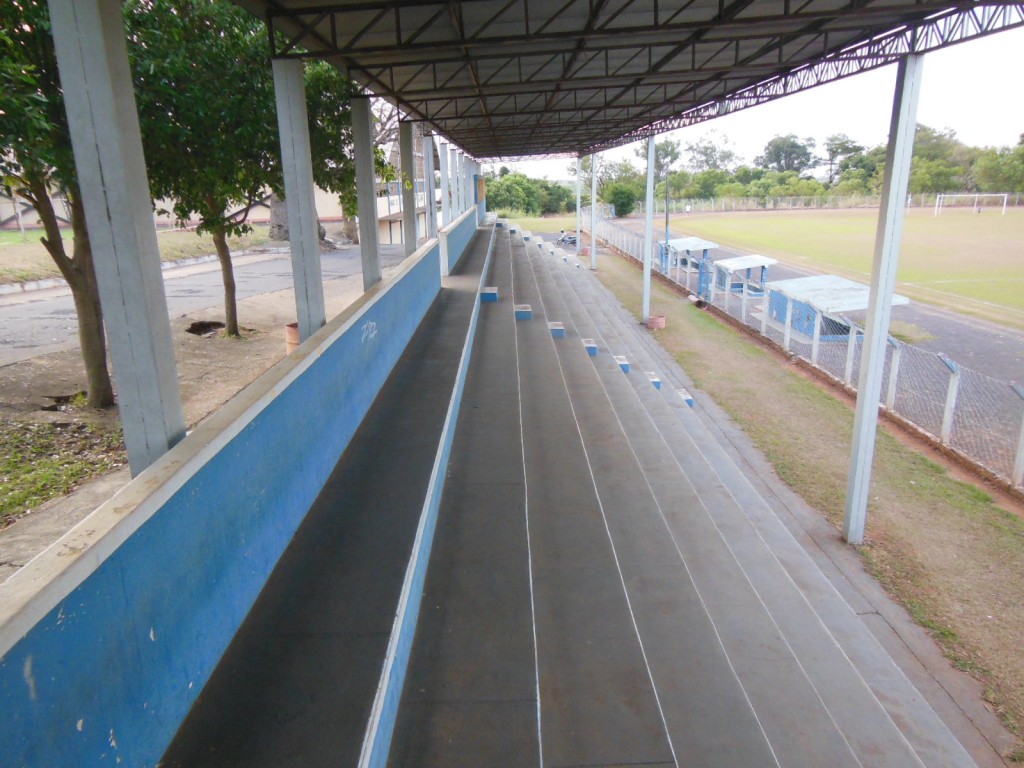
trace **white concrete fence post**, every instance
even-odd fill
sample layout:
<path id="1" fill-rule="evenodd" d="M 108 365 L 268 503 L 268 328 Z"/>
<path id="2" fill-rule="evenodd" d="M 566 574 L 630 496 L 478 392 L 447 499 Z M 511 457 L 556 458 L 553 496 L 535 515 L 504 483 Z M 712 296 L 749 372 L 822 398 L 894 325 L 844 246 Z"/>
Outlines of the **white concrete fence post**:
<path id="1" fill-rule="evenodd" d="M 853 371 L 855 356 L 857 338 L 859 330 L 853 322 L 849 321 L 849 332 L 846 362 L 844 376 L 844 381 L 847 386 L 852 384 Z"/>
<path id="2" fill-rule="evenodd" d="M 893 411 L 897 390 L 899 373 L 903 347 L 902 343 L 890 337 L 889 342 L 893 349 L 892 353 L 887 391 L 885 405 L 888 410 Z"/>
<path id="3" fill-rule="evenodd" d="M 959 386 L 961 378 L 961 373 L 959 365 L 944 355 L 939 355 L 939 359 L 949 368 L 950 374 L 940 433 L 940 442 L 944 445 L 949 445 Z"/>
<path id="4" fill-rule="evenodd" d="M 818 362 L 818 358 L 819 354 L 822 319 L 822 313 L 816 310 L 814 317 L 814 323 L 811 353 L 811 363 L 816 366 Z"/>
<path id="5" fill-rule="evenodd" d="M 1014 486 L 1020 486 L 1024 485 L 1024 415 L 1022 419 L 1015 459 L 1014 467 L 1011 480 Z M 1012 384 L 1011 386 L 1014 392 L 1024 401 L 1024 386 L 1017 384 Z"/>

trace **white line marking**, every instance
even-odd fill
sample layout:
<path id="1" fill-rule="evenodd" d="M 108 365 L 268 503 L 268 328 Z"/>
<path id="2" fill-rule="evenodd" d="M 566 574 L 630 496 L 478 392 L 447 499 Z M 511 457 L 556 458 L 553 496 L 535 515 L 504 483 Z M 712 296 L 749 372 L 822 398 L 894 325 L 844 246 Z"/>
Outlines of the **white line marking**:
<path id="1" fill-rule="evenodd" d="M 613 538 L 611 534 L 605 510 L 601 500 L 590 458 L 571 396 L 563 367 L 553 338 L 549 337 L 549 342 L 554 348 L 556 360 L 576 427 L 598 505 L 617 571 L 632 623 L 662 723 L 664 733 L 676 768 L 680 765 L 669 730 L 667 721 L 636 619 Z M 529 260 L 530 269 L 533 274 L 543 312 L 547 315 L 546 305 L 533 266 L 532 260 Z"/>
<path id="2" fill-rule="evenodd" d="M 684 470 L 670 447 L 669 452 L 713 525 L 719 532 L 720 537 L 738 565 L 745 579 L 751 587 L 772 623 L 775 627 L 784 643 L 833 724 L 857 762 L 861 764 L 858 757 L 823 699 L 797 655 L 793 650 L 786 635 L 776 621 L 774 616 L 768 608 L 724 534 L 690 481 L 688 473 Z M 748 519 L 749 526 L 782 571 L 785 578 L 790 581 L 810 610 L 812 615 L 832 639 L 840 653 L 845 657 L 855 673 L 861 680 L 884 714 L 892 721 L 891 716 L 886 708 L 881 705 L 874 692 L 864 679 L 859 670 L 848 657 L 844 648 L 839 644 L 800 588 L 796 585 L 788 571 L 780 562 L 755 525 Z M 732 498 L 738 509 L 742 511 L 743 507 L 727 484 L 723 481 L 714 465 L 705 457 L 703 452 L 694 443 L 695 453 L 701 457 L 709 470 L 716 478 L 720 487 Z M 923 767 L 923 763 L 902 731 L 893 723 L 898 735 L 911 752 L 919 765 Z M 644 412 L 668 449 L 668 444 L 663 432 L 646 407 L 643 407 Z M 679 547 L 675 534 L 671 534 L 678 551 Z M 639 396 L 634 388 L 631 388 L 635 397 L 639 400 Z M 692 438 L 687 431 L 686 436 L 693 443 Z M 578 299 L 578 293 L 572 288 Z M 604 337 L 599 331 L 598 335 Z"/>
<path id="3" fill-rule="evenodd" d="M 535 670 L 535 683 L 537 718 L 538 752 L 539 767 L 544 768 L 543 749 L 539 663 L 536 614 L 534 595 L 532 556 L 529 521 L 529 496 L 523 423 L 522 390 L 522 380 L 520 368 L 519 341 L 519 327 L 513 316 L 515 342 L 520 438 L 524 487 L 524 510 L 527 540 L 528 569 Z M 515 278 L 514 259 L 510 242 L 509 255 L 510 287 L 513 298 L 515 295 Z"/>

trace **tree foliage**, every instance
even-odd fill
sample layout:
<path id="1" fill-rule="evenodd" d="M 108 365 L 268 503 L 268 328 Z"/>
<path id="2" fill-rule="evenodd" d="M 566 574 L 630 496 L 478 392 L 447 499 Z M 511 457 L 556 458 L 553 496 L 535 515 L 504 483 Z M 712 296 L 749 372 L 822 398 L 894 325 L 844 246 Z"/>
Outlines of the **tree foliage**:
<path id="1" fill-rule="evenodd" d="M 802 173 L 811 169 L 818 163 L 813 154 L 816 144 L 815 140 L 809 137 L 801 140 L 794 134 L 789 134 L 785 136 L 776 136 L 767 143 L 764 150 L 764 154 L 755 159 L 755 164 L 766 169 L 780 172 L 793 171 L 797 173 Z"/>
<path id="2" fill-rule="evenodd" d="M 614 183 L 609 185 L 606 191 L 605 201 L 614 206 L 615 216 L 620 217 L 627 216 L 633 211 L 637 204 L 638 196 L 634 189 L 629 185 L 621 183 Z"/>
<path id="3" fill-rule="evenodd" d="M 655 181 L 662 181 L 670 174 L 673 165 L 680 159 L 680 152 L 679 143 L 668 139 L 655 143 Z M 648 150 L 645 141 L 635 149 L 635 154 L 640 160 L 644 170 L 640 173 L 644 180 L 643 184 L 645 185 Z"/>
<path id="4" fill-rule="evenodd" d="M 686 166 L 689 171 L 696 173 L 709 170 L 728 171 L 733 167 L 738 160 L 738 156 L 732 148 L 728 137 L 713 129 L 696 140 L 685 145 L 684 150 L 686 157 Z"/>
<path id="5" fill-rule="evenodd" d="M 827 167 L 826 185 L 831 185 L 835 183 L 839 175 L 841 162 L 845 159 L 864 152 L 864 147 L 850 139 L 846 134 L 841 133 L 828 136 L 824 143 L 825 152 L 824 161 Z"/>
<path id="6" fill-rule="evenodd" d="M 0 170 L 3 187 L 27 199 L 35 208 L 43 227 L 42 243 L 71 289 L 76 311 L 80 341 L 87 382 L 87 404 L 94 408 L 113 406 L 114 394 L 107 364 L 105 335 L 88 229 L 80 199 L 76 171 L 45 0 L 7 0 L 0 4 Z M 51 198 L 52 192 L 64 198 L 73 236 L 71 253 L 67 251 L 60 227 L 60 218 Z"/>
<path id="7" fill-rule="evenodd" d="M 239 335 L 233 272 L 226 237 L 248 231 L 248 212 L 269 192 L 282 193 L 282 180 L 273 78 L 266 30 L 256 18 L 226 0 L 131 0 L 124 8 L 150 186 L 155 198 L 171 200 L 174 215 L 181 221 L 199 218 L 198 232 L 211 232 L 220 261 L 225 290 L 226 333 Z M 305 68 L 307 106 L 314 182 L 321 188 L 338 194 L 346 210 L 355 208 L 355 171 L 352 159 L 351 115 L 348 106 L 356 87 L 333 66 L 316 61 Z"/>

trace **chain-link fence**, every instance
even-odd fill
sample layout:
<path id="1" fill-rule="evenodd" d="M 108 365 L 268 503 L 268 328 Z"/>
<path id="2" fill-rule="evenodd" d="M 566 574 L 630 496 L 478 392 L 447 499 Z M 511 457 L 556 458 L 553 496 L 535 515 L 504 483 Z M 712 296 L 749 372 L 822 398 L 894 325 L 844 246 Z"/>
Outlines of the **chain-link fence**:
<path id="1" fill-rule="evenodd" d="M 890 338 L 886 350 L 880 404 L 982 467 L 1020 487 L 1024 485 L 1024 387 L 994 379 L 963 367 L 945 357 Z M 857 387 L 864 336 L 864 331 L 846 317 L 814 317 L 814 334 L 771 316 L 768 299 L 758 286 L 730 284 L 729 289 L 719 289 L 702 297 L 719 309 L 761 333 L 784 349 L 802 358 L 844 384 Z M 644 236 L 607 220 L 597 220 L 597 236 L 605 245 L 643 261 Z M 697 292 L 699 265 L 695 259 L 660 260 L 654 243 L 651 269 L 692 292 Z"/>
<path id="2" fill-rule="evenodd" d="M 772 210 L 818 209 L 879 208 L 880 195 L 819 195 L 811 196 L 721 197 L 702 199 L 670 199 L 667 204 L 672 214 L 689 213 Z M 961 198 L 948 197 L 942 204 L 947 207 L 967 207 L 974 208 L 979 204 L 1000 209 L 1004 206 L 1002 198 L 996 200 L 990 195 L 979 201 L 972 196 Z M 906 204 L 908 208 L 924 208 L 935 209 L 937 194 L 914 194 L 907 197 Z M 1024 193 L 1007 193 L 1006 207 L 1018 207 L 1024 205 Z M 666 203 L 664 199 L 654 199 L 654 212 L 664 214 Z M 637 210 L 642 213 L 644 209 L 644 202 L 637 203 Z"/>

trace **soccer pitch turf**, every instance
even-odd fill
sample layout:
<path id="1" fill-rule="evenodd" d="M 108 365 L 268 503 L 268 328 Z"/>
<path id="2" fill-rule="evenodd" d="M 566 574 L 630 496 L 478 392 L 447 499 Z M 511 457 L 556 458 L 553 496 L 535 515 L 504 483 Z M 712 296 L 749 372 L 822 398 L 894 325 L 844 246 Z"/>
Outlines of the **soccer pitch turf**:
<path id="1" fill-rule="evenodd" d="M 936 218 L 931 208 L 910 209 L 905 219 L 898 272 L 898 290 L 911 298 L 983 317 L 1005 325 L 1024 329 L 1024 208 L 1010 208 L 1004 217 L 998 208 L 984 208 L 980 214 L 968 208 L 946 209 Z M 877 209 L 850 209 L 705 213 L 672 216 L 673 232 L 702 236 L 733 248 L 773 256 L 790 264 L 867 281 L 870 275 L 878 213 Z"/>

